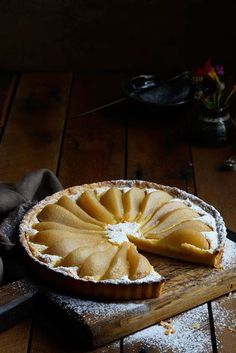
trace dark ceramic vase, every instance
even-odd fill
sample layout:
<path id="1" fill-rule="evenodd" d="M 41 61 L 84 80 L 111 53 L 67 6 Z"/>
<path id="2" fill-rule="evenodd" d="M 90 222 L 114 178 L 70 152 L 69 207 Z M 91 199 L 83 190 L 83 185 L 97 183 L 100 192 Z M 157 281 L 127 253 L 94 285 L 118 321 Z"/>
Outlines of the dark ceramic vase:
<path id="1" fill-rule="evenodd" d="M 188 128 L 190 135 L 191 139 L 198 142 L 211 145 L 219 145 L 227 142 L 231 140 L 235 134 L 235 125 L 231 115 L 229 111 L 228 107 L 222 107 L 218 109 L 208 109 L 203 106 L 199 106 L 194 113 L 190 119 Z"/>

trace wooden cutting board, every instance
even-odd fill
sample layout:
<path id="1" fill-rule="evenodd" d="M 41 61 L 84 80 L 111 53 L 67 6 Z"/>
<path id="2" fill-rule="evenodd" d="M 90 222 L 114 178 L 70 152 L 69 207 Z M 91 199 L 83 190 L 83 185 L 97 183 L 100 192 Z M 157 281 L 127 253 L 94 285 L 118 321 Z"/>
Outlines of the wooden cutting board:
<path id="1" fill-rule="evenodd" d="M 13 283 L 0 289 L 0 319 L 1 324 L 0 330 L 6 328 L 13 321 L 25 315 L 27 311 L 27 305 L 32 309 L 32 299 L 40 292 L 46 300 L 43 316 L 43 321 L 64 333 L 67 328 L 67 331 L 75 339 L 83 340 L 86 346 L 93 348 L 103 345 L 141 329 L 185 311 L 236 289 L 236 243 L 227 239 L 223 260 L 223 269 L 216 269 L 190 264 L 153 255 L 145 254 L 158 272 L 167 278 L 161 297 L 153 299 L 123 302 L 108 302 L 82 299 L 65 295 L 43 286 L 36 287 L 29 281 L 21 281 Z M 45 321 L 45 311 L 48 313 Z"/>
<path id="2" fill-rule="evenodd" d="M 155 255 L 145 254 L 158 272 L 167 278 L 162 294 L 159 298 L 130 302 L 103 302 L 74 298 L 51 291 L 46 294 L 50 301 L 58 308 L 67 313 L 77 326 L 75 329 L 78 335 L 83 338 L 90 347 L 97 347 L 129 334 L 192 308 L 236 289 L 236 243 L 229 240 L 227 240 L 226 246 L 223 258 L 223 269 L 215 269 L 194 265 L 170 259 L 157 257 Z"/>

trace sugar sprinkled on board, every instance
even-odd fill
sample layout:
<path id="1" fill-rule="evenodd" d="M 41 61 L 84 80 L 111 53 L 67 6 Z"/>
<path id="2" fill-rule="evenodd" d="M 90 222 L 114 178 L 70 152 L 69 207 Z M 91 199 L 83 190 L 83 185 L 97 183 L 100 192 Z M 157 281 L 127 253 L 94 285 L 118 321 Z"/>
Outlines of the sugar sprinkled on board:
<path id="1" fill-rule="evenodd" d="M 159 352 L 166 353 L 171 351 L 177 353 L 194 353 L 211 352 L 211 337 L 209 327 L 209 319 L 207 305 L 205 304 L 175 317 L 171 321 L 171 329 L 175 330 L 173 334 L 166 334 L 166 323 L 168 320 L 160 322 L 159 325 L 155 325 L 134 334 L 124 340 L 124 344 L 128 352 L 136 352 L 137 347 L 147 349 L 157 349 Z M 236 300 L 236 292 L 234 292 L 219 299 L 212 302 L 212 308 L 214 323 L 215 323 L 217 344 L 219 348 L 222 348 L 221 334 L 225 329 L 235 335 L 236 329 L 236 310 L 226 304 L 229 301 Z"/>
<path id="2" fill-rule="evenodd" d="M 86 314 L 86 318 L 88 318 L 88 314 L 91 314 L 92 320 L 101 319 L 108 320 L 116 316 L 121 317 L 128 312 L 133 312 L 131 313 L 139 312 L 137 313 L 145 312 L 147 308 L 145 303 L 123 302 L 108 302 L 87 300 L 60 294 L 56 292 L 48 291 L 47 294 L 48 298 L 57 305 L 65 310 L 69 315 L 79 318 Z"/>
<path id="3" fill-rule="evenodd" d="M 222 264 L 221 262 L 222 267 L 226 269 L 231 266 L 232 266 L 232 264 L 236 262 L 236 243 L 227 239 L 225 245 L 224 251 L 222 259 Z"/>
<path id="4" fill-rule="evenodd" d="M 174 333 L 170 334 L 165 334 L 165 328 L 161 325 L 155 325 L 134 334 L 125 339 L 124 343 L 127 348 L 127 351 L 132 352 L 132 347 L 136 347 L 139 346 L 139 349 L 145 348 L 146 349 L 150 348 L 154 349 L 158 349 L 159 352 L 166 353 L 172 351 L 176 353 L 201 353 L 210 351 L 211 347 L 211 336 L 208 327 L 209 322 L 208 319 L 208 314 L 207 305 L 203 305 L 175 317 L 171 323 Z M 197 323 L 199 325 L 199 329 L 193 328 L 192 326 Z"/>

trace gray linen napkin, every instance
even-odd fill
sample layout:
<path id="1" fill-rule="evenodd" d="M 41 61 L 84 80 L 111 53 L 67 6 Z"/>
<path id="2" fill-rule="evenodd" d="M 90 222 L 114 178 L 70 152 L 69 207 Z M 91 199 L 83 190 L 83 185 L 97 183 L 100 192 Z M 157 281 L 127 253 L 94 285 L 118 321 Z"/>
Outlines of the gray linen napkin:
<path id="1" fill-rule="evenodd" d="M 52 194 L 62 189 L 62 185 L 52 171 L 45 169 L 38 169 L 40 170 L 33 171 L 24 176 L 19 182 L 11 183 L 0 182 L 0 254 L 8 252 L 14 248 L 14 246 L 17 242 L 19 225 L 26 211 L 32 207 L 33 205 L 47 196 Z M 0 281 L 1 283 L 2 263 L 0 258 Z"/>

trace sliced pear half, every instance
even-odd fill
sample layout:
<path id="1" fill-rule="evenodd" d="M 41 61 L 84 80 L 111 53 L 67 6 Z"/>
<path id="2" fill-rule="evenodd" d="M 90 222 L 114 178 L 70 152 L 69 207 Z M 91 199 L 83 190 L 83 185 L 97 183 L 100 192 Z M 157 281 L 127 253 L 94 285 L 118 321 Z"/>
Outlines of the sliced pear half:
<path id="1" fill-rule="evenodd" d="M 103 194 L 100 199 L 101 204 L 107 208 L 109 212 L 111 212 L 114 216 L 118 222 L 122 220 L 123 219 L 124 211 L 122 200 L 122 191 L 115 187 L 112 187 Z"/>
<path id="2" fill-rule="evenodd" d="M 139 214 L 140 210 L 140 207 L 145 196 L 145 193 L 143 189 L 140 189 L 136 187 L 133 187 L 128 191 L 123 194 L 124 217 L 124 221 L 130 222 L 134 221 Z"/>
<path id="3" fill-rule="evenodd" d="M 108 211 L 99 201 L 96 197 L 95 193 L 92 191 L 85 191 L 80 197 L 77 201 L 77 204 L 86 212 L 92 217 L 95 218 L 100 221 L 109 224 L 114 224 L 117 222 L 116 221 L 114 217 L 111 212 Z"/>

